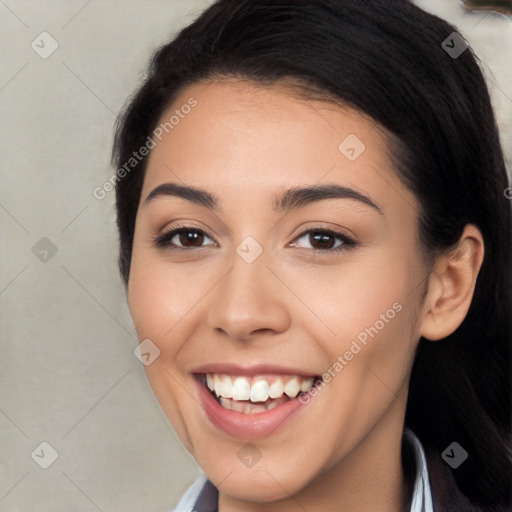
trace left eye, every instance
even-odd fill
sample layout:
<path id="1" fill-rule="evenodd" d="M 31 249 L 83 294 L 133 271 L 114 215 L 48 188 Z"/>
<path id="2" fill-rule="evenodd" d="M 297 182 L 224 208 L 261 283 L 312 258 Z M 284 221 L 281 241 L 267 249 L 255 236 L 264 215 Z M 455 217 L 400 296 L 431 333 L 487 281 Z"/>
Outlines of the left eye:
<path id="1" fill-rule="evenodd" d="M 299 245 L 295 242 L 289 245 L 296 247 L 303 247 L 319 251 L 335 251 L 347 249 L 356 245 L 355 241 L 346 235 L 334 231 L 323 229 L 318 229 L 314 228 L 307 231 L 300 235 L 296 240 L 305 240 L 306 245 Z"/>

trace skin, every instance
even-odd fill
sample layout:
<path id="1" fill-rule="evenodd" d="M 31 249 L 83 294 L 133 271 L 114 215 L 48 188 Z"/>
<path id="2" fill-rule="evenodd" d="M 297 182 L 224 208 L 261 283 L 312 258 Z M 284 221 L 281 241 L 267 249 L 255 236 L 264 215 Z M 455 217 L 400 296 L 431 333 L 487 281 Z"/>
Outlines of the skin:
<path id="1" fill-rule="evenodd" d="M 148 338 L 161 349 L 160 356 L 145 369 L 155 394 L 184 444 L 219 489 L 219 511 L 339 511 L 395 512 L 409 510 L 410 500 L 399 456 L 410 373 L 419 336 L 438 341 L 455 330 L 467 314 L 483 255 L 483 238 L 475 226 L 466 226 L 457 250 L 438 258 L 430 274 L 421 258 L 416 238 L 419 203 L 394 173 L 384 131 L 358 112 L 326 102 L 301 98 L 285 85 L 262 86 L 242 81 L 228 80 L 190 86 L 181 93 L 162 120 L 193 96 L 199 104 L 151 150 L 137 215 L 128 292 L 129 306 L 140 341 Z M 252 468 L 242 464 L 236 454 L 247 442 L 232 437 L 211 424 L 202 409 L 191 373 L 199 364 L 232 361 L 243 366 L 275 362 L 320 375 L 335 363 L 361 331 L 371 326 L 397 301 L 402 308 L 307 405 L 267 438 L 253 442 L 262 457 Z M 349 187 L 363 193 L 381 208 L 382 214 L 354 199 L 325 199 L 282 213 L 272 211 L 273 196 L 293 187 L 329 183 Z M 203 188 L 219 197 L 222 209 L 216 212 L 182 198 L 160 195 L 144 206 L 144 200 L 155 187 L 168 182 Z M 154 237 L 179 224 L 203 230 L 207 236 L 183 253 L 155 246 Z M 338 253 L 321 247 L 304 231 L 320 227 L 352 236 L 358 243 Z M 337 147 L 350 134 L 356 134 L 367 148 L 355 161 L 349 161 Z M 263 253 L 250 265 L 236 253 L 237 246 L 250 235 L 262 246 Z M 187 244 L 186 239 L 174 236 L 174 245 Z M 422 302 L 421 295 L 428 282 L 428 293 Z"/>

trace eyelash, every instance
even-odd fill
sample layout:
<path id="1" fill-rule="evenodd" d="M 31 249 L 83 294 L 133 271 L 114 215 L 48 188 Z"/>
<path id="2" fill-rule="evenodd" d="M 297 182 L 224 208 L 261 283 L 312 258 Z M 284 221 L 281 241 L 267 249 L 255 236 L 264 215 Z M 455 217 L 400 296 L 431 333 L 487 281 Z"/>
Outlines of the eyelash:
<path id="1" fill-rule="evenodd" d="M 215 239 L 202 229 L 196 228 L 192 226 L 178 225 L 165 232 L 155 237 L 154 242 L 157 247 L 179 252 L 188 252 L 194 249 L 200 249 L 203 247 L 196 247 L 186 248 L 170 244 L 175 235 L 192 231 L 205 235 L 212 240 Z M 306 235 L 312 233 L 318 233 L 340 239 L 343 243 L 337 247 L 329 249 L 309 249 L 318 254 L 337 253 L 351 249 L 359 245 L 355 240 L 345 234 L 321 227 L 314 227 L 306 230 L 297 236 L 294 240 L 299 240 Z"/>

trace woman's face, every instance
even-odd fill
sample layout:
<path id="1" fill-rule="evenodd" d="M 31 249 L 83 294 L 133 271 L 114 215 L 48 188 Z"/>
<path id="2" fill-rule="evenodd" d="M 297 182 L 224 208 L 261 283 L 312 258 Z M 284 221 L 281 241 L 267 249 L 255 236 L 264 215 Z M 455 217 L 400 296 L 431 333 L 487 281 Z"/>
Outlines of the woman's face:
<path id="1" fill-rule="evenodd" d="M 259 86 L 239 80 L 190 85 L 162 118 L 162 123 L 177 115 L 151 151 L 137 215 L 129 284 L 129 305 L 140 341 L 149 339 L 147 375 L 158 400 L 182 440 L 209 477 L 225 494 L 247 500 L 272 501 L 300 492 L 322 474 L 326 476 L 350 466 L 352 474 L 384 465 L 394 452 L 399 451 L 410 370 L 421 328 L 421 302 L 425 273 L 416 242 L 417 201 L 395 176 L 382 130 L 356 111 L 324 102 L 299 99 L 283 86 Z M 291 398 L 323 375 L 324 384 L 317 383 L 308 393 Z M 224 395 L 221 405 L 207 385 Z M 178 233 L 162 236 L 177 227 L 187 228 Z"/>

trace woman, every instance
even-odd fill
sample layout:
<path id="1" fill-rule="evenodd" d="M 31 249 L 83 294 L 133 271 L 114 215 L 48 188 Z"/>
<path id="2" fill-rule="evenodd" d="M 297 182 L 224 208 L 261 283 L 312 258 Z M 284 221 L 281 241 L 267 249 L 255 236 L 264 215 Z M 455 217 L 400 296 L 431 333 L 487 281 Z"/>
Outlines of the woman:
<path id="1" fill-rule="evenodd" d="M 154 392 L 181 439 L 204 471 L 175 510 L 245 511 L 510 511 L 510 474 L 511 206 L 504 193 L 508 186 L 503 157 L 486 85 L 470 48 L 451 25 L 404 0 L 218 1 L 155 55 L 147 79 L 118 122 L 114 153 L 121 270 L 133 319 L 147 359 L 146 371 Z"/>

